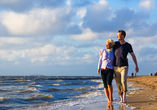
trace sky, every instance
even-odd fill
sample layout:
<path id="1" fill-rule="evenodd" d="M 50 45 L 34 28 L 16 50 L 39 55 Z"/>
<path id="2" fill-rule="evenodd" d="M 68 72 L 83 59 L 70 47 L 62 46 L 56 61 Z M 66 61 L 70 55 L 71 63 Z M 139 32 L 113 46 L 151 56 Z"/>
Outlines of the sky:
<path id="1" fill-rule="evenodd" d="M 126 30 L 126 36 L 125 40 L 131 44 L 139 65 L 139 73 L 136 75 L 148 75 L 157 71 L 157 12 L 157 5 L 155 0 L 0 0 L 0 75 L 24 75 L 41 74 L 47 76 L 98 76 L 97 72 L 97 68 L 99 56 L 99 51 L 105 47 L 105 42 L 109 39 L 117 40 L 116 35 L 117 37 L 118 30 Z M 129 70 L 128 75 L 131 75 L 132 72 L 135 73 L 135 65 L 130 54 L 128 54 L 129 64 Z"/>

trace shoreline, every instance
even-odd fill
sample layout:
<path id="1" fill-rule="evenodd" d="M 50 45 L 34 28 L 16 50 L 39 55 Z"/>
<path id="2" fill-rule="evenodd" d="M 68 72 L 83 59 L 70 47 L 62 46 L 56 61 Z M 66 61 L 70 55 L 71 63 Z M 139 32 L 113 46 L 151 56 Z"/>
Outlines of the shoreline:
<path id="1" fill-rule="evenodd" d="M 129 77 L 127 78 L 129 91 L 127 93 L 127 103 L 123 103 L 119 104 L 119 99 L 114 101 L 111 105 L 110 107 L 106 102 L 102 103 L 98 103 L 90 104 L 86 105 L 83 110 L 96 110 L 94 109 L 104 110 L 106 105 L 106 110 L 115 110 L 113 109 L 120 110 L 153 110 L 157 110 L 157 76 L 137 76 L 135 77 Z"/>
<path id="2" fill-rule="evenodd" d="M 132 89 L 127 93 L 128 97 L 127 95 L 127 101 L 129 102 L 125 103 L 130 106 L 136 107 L 136 109 L 134 110 L 157 110 L 157 76 L 137 76 L 135 77 L 128 77 L 127 79 L 129 83 L 130 87 L 128 88 Z"/>

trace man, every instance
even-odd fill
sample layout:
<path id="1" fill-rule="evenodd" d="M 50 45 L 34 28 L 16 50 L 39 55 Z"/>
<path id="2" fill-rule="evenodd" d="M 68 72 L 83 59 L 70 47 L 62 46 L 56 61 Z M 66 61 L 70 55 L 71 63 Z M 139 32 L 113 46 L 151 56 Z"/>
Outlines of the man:
<path id="1" fill-rule="evenodd" d="M 118 41 L 116 43 L 115 41 L 114 52 L 114 61 L 113 63 L 115 75 L 115 79 L 117 84 L 118 92 L 120 96 L 121 100 L 120 103 L 125 103 L 127 102 L 126 98 L 127 86 L 127 81 L 128 67 L 127 54 L 130 53 L 135 64 L 136 68 L 135 69 L 137 73 L 139 70 L 135 54 L 134 54 L 131 44 L 129 44 L 129 43 L 125 41 L 126 32 L 123 30 L 119 30 L 118 33 L 117 37 Z"/>

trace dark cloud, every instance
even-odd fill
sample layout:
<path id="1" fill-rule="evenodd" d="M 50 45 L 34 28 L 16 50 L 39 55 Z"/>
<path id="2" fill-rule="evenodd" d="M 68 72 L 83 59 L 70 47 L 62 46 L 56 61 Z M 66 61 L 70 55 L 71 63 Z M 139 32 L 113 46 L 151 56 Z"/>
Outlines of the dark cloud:
<path id="1" fill-rule="evenodd" d="M 34 8 L 55 8 L 61 6 L 63 6 L 64 5 L 66 1 L 64 0 L 32 0 L 34 1 L 30 0 L 18 0 L 20 1 L 13 2 L 9 1 L 11 2 L 5 2 L 1 1 L 0 4 L 0 9 L 3 10 L 8 11 L 6 10 L 11 10 L 16 12 L 20 12 L 32 10 Z"/>
<path id="2" fill-rule="evenodd" d="M 41 7 L 46 8 L 44 7 L 48 8 L 46 7 L 54 8 L 62 6 L 66 3 L 66 0 L 37 0 L 33 2 L 35 3 L 33 4 L 37 4 Z"/>
<path id="3" fill-rule="evenodd" d="M 83 7 L 88 5 L 91 4 L 91 0 L 73 0 L 72 2 L 72 6 L 75 7 Z M 98 1 L 99 0 L 97 0 L 97 1 Z"/>
<path id="4" fill-rule="evenodd" d="M 111 19 L 111 20 L 107 18 L 110 16 L 112 16 L 113 12 L 114 11 L 106 9 L 104 10 L 96 10 L 93 8 L 88 8 L 86 16 L 85 16 L 83 25 L 86 29 L 87 27 L 89 28 L 93 31 L 96 32 L 113 31 L 117 31 L 118 29 L 122 29 L 126 30 L 127 28 L 125 24 L 129 22 L 134 21 L 134 20 L 136 17 L 135 12 L 133 10 L 129 10 L 129 9 L 125 7 L 117 11 L 114 12 L 116 13 L 113 13 L 117 16 L 116 17 Z"/>
<path id="5" fill-rule="evenodd" d="M 67 27 L 63 33 L 66 34 L 81 34 L 82 32 L 82 31 L 79 27 L 78 25 L 73 25 L 75 26 L 71 26 Z"/>
<path id="6" fill-rule="evenodd" d="M 120 29 L 126 30 L 131 29 L 133 29 L 133 34 L 131 35 L 142 37 L 144 37 L 156 35 L 157 22 L 151 25 L 147 22 L 150 20 L 150 13 L 148 12 L 144 12 L 140 11 L 136 12 L 135 10 L 130 10 L 130 9 L 126 7 L 122 7 L 122 8 L 114 12 L 105 8 L 102 10 L 97 10 L 92 7 L 90 8 L 91 7 L 87 8 L 87 12 L 85 17 L 84 18 L 83 23 L 83 27 L 86 28 L 90 28 L 92 31 L 97 32 L 106 32 L 104 31 L 114 32 Z M 111 19 L 107 19 L 110 15 L 111 17 L 113 13 L 115 16 L 110 20 Z M 127 24 L 129 25 L 126 25 Z"/>
<path id="7" fill-rule="evenodd" d="M 157 54 L 157 48 L 150 47 L 146 47 L 144 48 L 143 48 L 138 52 L 140 56 L 150 56 L 150 58 L 152 58 L 156 56 Z"/>
<path id="8" fill-rule="evenodd" d="M 111 27 L 110 20 L 109 22 L 108 17 L 112 14 L 112 10 L 109 10 L 108 7 L 105 7 L 101 9 L 99 6 L 94 5 L 90 5 L 87 9 L 87 12 L 85 17 L 84 18 L 83 23 L 83 27 L 88 28 L 90 28 L 92 31 L 97 32 L 101 32 L 106 30 L 107 28 L 107 30 Z M 98 9 L 95 9 L 96 8 Z"/>
<path id="9" fill-rule="evenodd" d="M 0 22 L 0 37 L 3 36 L 8 35 L 8 32 L 5 26 L 1 24 L 3 23 Z"/>

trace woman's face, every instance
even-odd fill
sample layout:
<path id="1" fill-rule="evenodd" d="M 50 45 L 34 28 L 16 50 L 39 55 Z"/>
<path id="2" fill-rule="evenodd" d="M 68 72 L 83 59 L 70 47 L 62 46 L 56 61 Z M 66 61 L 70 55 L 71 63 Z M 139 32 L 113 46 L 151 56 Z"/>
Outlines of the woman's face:
<path id="1" fill-rule="evenodd" d="M 107 42 L 106 43 L 106 49 L 109 49 L 113 47 Z"/>

